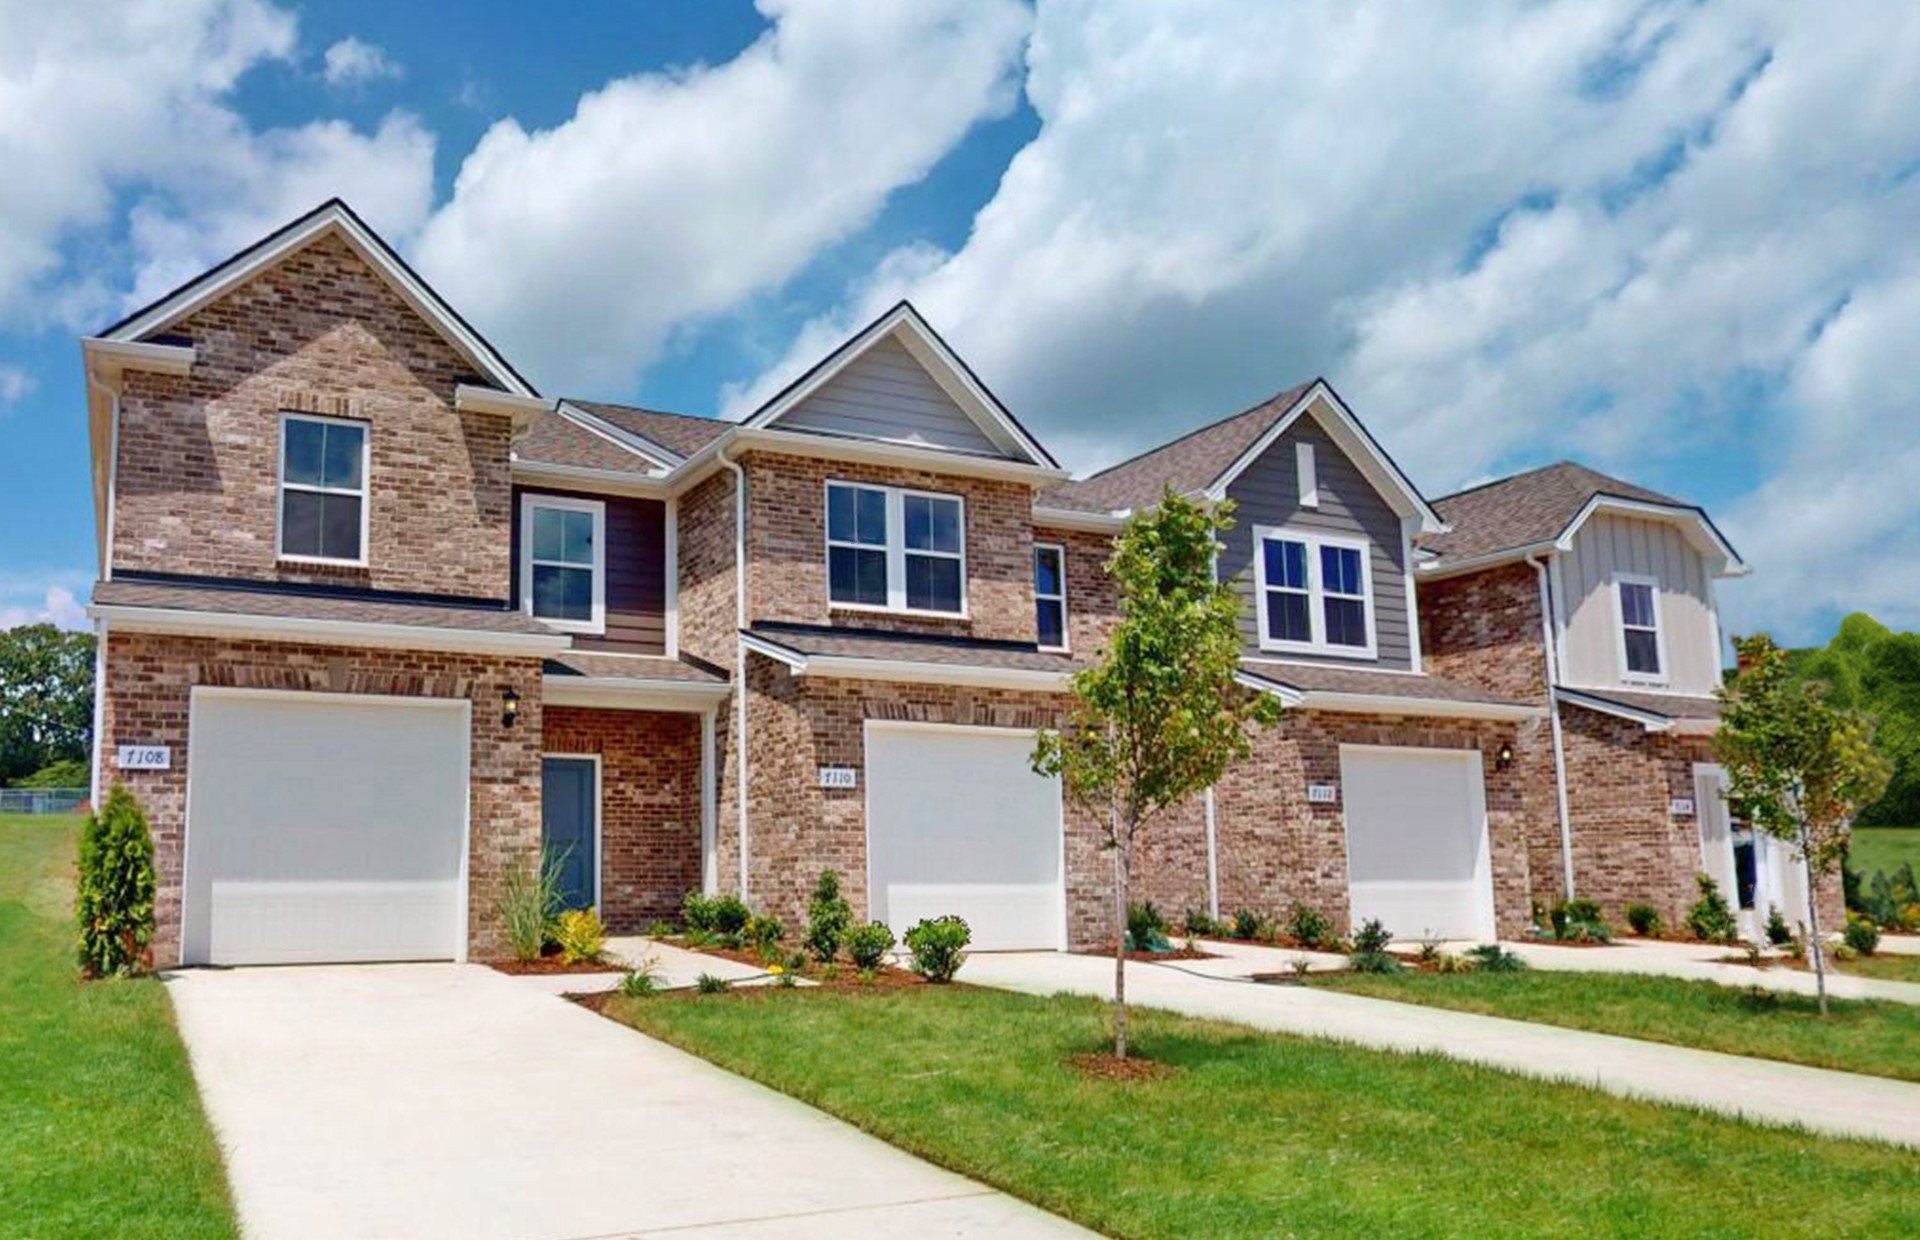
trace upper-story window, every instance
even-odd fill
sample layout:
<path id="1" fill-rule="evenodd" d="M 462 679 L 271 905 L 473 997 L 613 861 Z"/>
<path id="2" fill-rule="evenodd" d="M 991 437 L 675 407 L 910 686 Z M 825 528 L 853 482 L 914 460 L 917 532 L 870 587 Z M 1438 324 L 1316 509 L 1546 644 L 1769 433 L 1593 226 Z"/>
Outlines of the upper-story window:
<path id="1" fill-rule="evenodd" d="M 1064 548 L 1056 544 L 1034 544 L 1034 588 L 1038 645 L 1043 649 L 1064 651 L 1068 648 Z"/>
<path id="2" fill-rule="evenodd" d="M 965 614 L 964 502 L 958 497 L 887 487 L 831 482 L 827 484 L 827 550 L 830 604 L 837 607 L 868 608 L 955 617 Z"/>
<path id="3" fill-rule="evenodd" d="M 605 504 L 598 500 L 527 494 L 521 498 L 521 595 L 526 612 L 562 630 L 592 633 L 605 632 Z"/>
<path id="4" fill-rule="evenodd" d="M 279 557 L 288 560 L 362 565 L 366 563 L 368 445 L 368 428 L 365 423 L 335 418 L 290 413 L 281 415 Z"/>
<path id="5" fill-rule="evenodd" d="M 1660 627 L 1659 585 L 1652 577 L 1618 575 L 1615 579 L 1621 646 L 1622 671 L 1624 679 L 1663 683 L 1666 679 L 1664 643 Z"/>
<path id="6" fill-rule="evenodd" d="M 1256 596 L 1259 643 L 1262 650 L 1372 658 L 1376 653 L 1371 586 L 1370 547 L 1365 540 L 1256 527 Z"/>

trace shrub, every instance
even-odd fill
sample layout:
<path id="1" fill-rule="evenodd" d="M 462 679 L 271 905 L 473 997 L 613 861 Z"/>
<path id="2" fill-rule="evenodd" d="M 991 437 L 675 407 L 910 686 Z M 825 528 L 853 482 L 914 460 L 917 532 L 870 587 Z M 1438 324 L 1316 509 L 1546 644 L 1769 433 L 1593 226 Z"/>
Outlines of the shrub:
<path id="1" fill-rule="evenodd" d="M 889 927 L 878 921 L 871 921 L 863 925 L 855 927 L 848 933 L 846 946 L 848 953 L 856 967 L 864 973 L 876 969 L 895 943 L 895 937 Z"/>
<path id="2" fill-rule="evenodd" d="M 1225 928 L 1219 922 L 1206 914 L 1189 907 L 1182 916 L 1183 928 L 1189 937 L 1198 937 L 1215 938 L 1222 937 Z"/>
<path id="3" fill-rule="evenodd" d="M 1470 955 L 1438 954 L 1434 962 L 1435 968 L 1438 973 L 1451 975 L 1467 973 L 1475 971 L 1477 966 L 1476 961 Z"/>
<path id="4" fill-rule="evenodd" d="M 84 976 L 130 975 L 151 968 L 150 944 L 155 927 L 155 877 L 152 840 L 145 814 L 133 795 L 117 784 L 99 811 L 88 817 L 79 841 L 75 908 L 78 927 L 78 963 Z"/>
<path id="5" fill-rule="evenodd" d="M 1296 902 L 1291 909 L 1285 927 L 1287 934 L 1301 946 L 1311 949 L 1330 948 L 1335 942 L 1332 924 L 1328 917 L 1303 903 Z"/>
<path id="6" fill-rule="evenodd" d="M 623 974 L 618 987 L 620 994 L 628 998 L 645 998 L 653 996 L 658 990 L 657 964 L 650 957 Z"/>
<path id="7" fill-rule="evenodd" d="M 1700 897 L 1689 911 L 1686 920 L 1687 929 L 1698 939 L 1718 943 L 1731 943 L 1738 935 L 1737 920 L 1711 876 L 1700 872 L 1695 878 Z"/>
<path id="8" fill-rule="evenodd" d="M 1577 899 L 1556 904 L 1552 916 L 1556 937 L 1563 941 L 1601 943 L 1609 942 L 1613 934 L 1597 901 Z"/>
<path id="9" fill-rule="evenodd" d="M 1127 946 L 1136 951 L 1161 952 L 1171 949 L 1167 936 L 1168 922 L 1151 900 L 1139 903 L 1130 903 L 1127 912 Z"/>
<path id="10" fill-rule="evenodd" d="M 741 945 L 751 947 L 763 963 L 777 962 L 785 959 L 779 948 L 785 934 L 784 927 L 776 918 L 764 915 L 752 915 L 748 919 L 737 936 Z"/>
<path id="11" fill-rule="evenodd" d="M 1437 965 L 1444 957 L 1439 940 L 1432 938 L 1427 938 L 1422 940 L 1418 949 L 1417 958 L 1421 963 Z"/>
<path id="12" fill-rule="evenodd" d="M 963 962 L 963 950 L 970 941 L 970 931 L 965 921 L 958 916 L 948 915 L 922 921 L 908 931 L 905 937 L 905 944 L 911 954 L 913 970 L 929 982 L 943 984 L 951 981 Z"/>
<path id="13" fill-rule="evenodd" d="M 852 923 L 852 906 L 841 894 L 839 873 L 831 867 L 823 870 L 817 880 L 809 902 L 807 927 L 804 940 L 805 947 L 823 964 L 832 961 L 838 953 Z"/>
<path id="14" fill-rule="evenodd" d="M 646 937 L 657 939 L 671 937 L 678 931 L 674 924 L 663 919 L 656 919 L 648 924 L 645 933 Z"/>
<path id="15" fill-rule="evenodd" d="M 593 908 L 563 911 L 553 923 L 552 936 L 559 948 L 562 961 L 568 964 L 596 963 L 604 953 L 605 929 Z"/>
<path id="16" fill-rule="evenodd" d="M 1856 914 L 1849 914 L 1843 934 L 1844 944 L 1862 957 L 1873 955 L 1879 944 L 1881 935 L 1879 930 L 1872 921 Z"/>
<path id="17" fill-rule="evenodd" d="M 1492 973 L 1507 973 L 1523 971 L 1527 967 L 1525 961 L 1517 954 L 1497 943 L 1475 945 L 1464 953 L 1477 971 Z"/>
<path id="18" fill-rule="evenodd" d="M 725 979 L 703 972 L 695 978 L 695 988 L 698 994 L 707 995 L 726 993 L 730 988 L 730 983 Z"/>
<path id="19" fill-rule="evenodd" d="M 711 934 L 738 935 L 744 928 L 750 916 L 749 910 L 738 896 L 729 893 L 707 896 L 696 890 L 689 890 L 682 900 L 682 916 L 689 930 Z"/>
<path id="20" fill-rule="evenodd" d="M 1652 905 L 1637 902 L 1626 905 L 1625 917 L 1634 934 L 1647 938 L 1658 938 L 1664 928 L 1660 913 Z"/>
<path id="21" fill-rule="evenodd" d="M 1384 951 L 1364 952 L 1357 951 L 1349 956 L 1348 964 L 1351 970 L 1358 973 L 1381 974 L 1393 974 L 1402 972 L 1405 967 L 1402 962 L 1392 955 Z"/>
<path id="22" fill-rule="evenodd" d="M 1380 919 L 1375 918 L 1364 922 L 1355 932 L 1353 938 L 1353 949 L 1356 954 L 1384 953 L 1394 936 L 1386 929 Z"/>
<path id="23" fill-rule="evenodd" d="M 1255 938 L 1259 932 L 1262 924 L 1260 916 L 1251 910 L 1242 909 L 1235 912 L 1232 919 L 1232 938 L 1246 940 Z"/>
<path id="24" fill-rule="evenodd" d="M 1781 911 L 1777 906 L 1770 906 L 1765 931 L 1768 942 L 1774 947 L 1782 947 L 1792 942 L 1794 936 Z"/>
<path id="25" fill-rule="evenodd" d="M 1876 871 L 1859 894 L 1858 902 L 1861 911 L 1883 928 L 1899 931 L 1920 929 L 1920 880 L 1916 879 L 1912 865 L 1908 862 L 1892 872 Z"/>
<path id="26" fill-rule="evenodd" d="M 515 959 L 530 962 L 541 955 L 560 902 L 560 855 L 544 854 L 538 860 L 529 858 L 509 867 L 504 873 L 497 911 L 509 946 Z"/>
<path id="27" fill-rule="evenodd" d="M 684 895 L 681 904 L 682 918 L 689 936 L 696 934 L 710 934 L 714 929 L 712 900 L 697 889 L 690 889 Z"/>

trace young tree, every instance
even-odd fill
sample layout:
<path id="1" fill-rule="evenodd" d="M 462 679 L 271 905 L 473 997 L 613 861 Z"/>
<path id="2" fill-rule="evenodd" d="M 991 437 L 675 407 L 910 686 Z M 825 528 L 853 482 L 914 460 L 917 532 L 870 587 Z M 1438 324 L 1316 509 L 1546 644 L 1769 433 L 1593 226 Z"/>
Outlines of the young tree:
<path id="1" fill-rule="evenodd" d="M 1858 808 L 1881 797 L 1890 776 L 1890 764 L 1873 748 L 1871 723 L 1865 716 L 1834 706 L 1822 682 L 1794 679 L 1787 654 L 1763 634 L 1734 640 L 1740 666 L 1736 676 L 1716 691 L 1721 703 L 1721 722 L 1712 745 L 1728 776 L 1727 799 L 1737 814 L 1755 828 L 1792 844 L 1803 865 L 1809 897 L 1809 954 L 1815 970 L 1821 1013 L 1827 1012 L 1825 953 L 1818 911 L 1818 879 L 1829 876 L 1845 854 L 1849 825 Z"/>
<path id="2" fill-rule="evenodd" d="M 1278 700 L 1234 683 L 1242 642 L 1238 626 L 1239 598 L 1230 586 L 1217 580 L 1214 566 L 1221 534 L 1232 526 L 1229 503 L 1207 508 L 1167 490 L 1158 506 L 1129 520 L 1105 569 L 1119 587 L 1121 615 L 1098 662 L 1073 675 L 1073 699 L 1064 728 L 1041 730 L 1032 761 L 1036 772 L 1061 778 L 1068 797 L 1105 822 L 1105 846 L 1115 851 L 1115 1056 L 1126 1057 L 1125 926 L 1131 888 L 1134 841 L 1153 816 L 1210 788 L 1250 747 L 1250 727 L 1269 725 L 1280 716 Z"/>

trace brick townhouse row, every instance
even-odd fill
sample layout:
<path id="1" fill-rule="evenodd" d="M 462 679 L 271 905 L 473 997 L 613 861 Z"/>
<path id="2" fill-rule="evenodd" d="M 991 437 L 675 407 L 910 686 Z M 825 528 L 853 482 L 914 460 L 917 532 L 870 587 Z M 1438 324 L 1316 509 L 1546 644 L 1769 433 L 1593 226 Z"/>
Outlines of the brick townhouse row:
<path id="1" fill-rule="evenodd" d="M 1113 536 L 1166 489 L 1237 506 L 1218 570 L 1244 598 L 1242 685 L 1283 699 L 1285 717 L 1220 784 L 1153 826 L 1138 866 L 1141 891 L 1171 911 L 1319 907 L 1341 925 L 1379 916 L 1400 935 L 1478 938 L 1522 933 L 1534 906 L 1574 895 L 1682 913 L 1704 868 L 1752 911 L 1805 908 L 1787 865 L 1726 815 L 1709 749 L 1720 648 L 1714 585 L 1747 568 L 1702 509 L 1564 461 L 1451 496 L 1427 498 L 1326 381 L 1294 387 L 1107 470 L 1076 480 L 1001 401 L 908 304 L 857 332 L 751 415 L 734 422 L 540 394 L 343 203 L 333 201 L 84 342 L 100 572 L 90 608 L 100 635 L 96 776 L 140 795 L 155 826 L 162 964 L 461 958 L 499 953 L 502 877 L 546 851 L 560 858 L 567 902 L 595 906 L 617 932 L 673 916 L 686 889 L 728 890 L 792 922 L 822 868 L 840 869 L 857 911 L 903 929 L 922 916 L 960 912 L 983 949 L 1088 947 L 1112 936 L 1111 862 L 1095 824 L 1027 766 L 1034 730 L 1061 718 L 1068 674 L 1097 655 L 1119 607 L 1104 565 Z"/>

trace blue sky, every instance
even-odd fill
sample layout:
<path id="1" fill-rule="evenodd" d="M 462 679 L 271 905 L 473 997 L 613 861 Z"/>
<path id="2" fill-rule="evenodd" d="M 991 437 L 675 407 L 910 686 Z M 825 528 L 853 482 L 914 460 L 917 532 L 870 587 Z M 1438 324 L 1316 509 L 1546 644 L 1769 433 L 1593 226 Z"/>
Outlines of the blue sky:
<path id="1" fill-rule="evenodd" d="M 1329 376 L 1429 494 L 1567 456 L 1707 504 L 1758 571 L 1722 592 L 1730 623 L 1807 641 L 1854 608 L 1920 627 L 1920 374 L 1908 355 L 1920 331 L 1920 13 L 1908 8 L 1675 3 L 1297 4 L 794 0 L 458 5 L 128 0 L 109 19 L 0 0 L 0 156 L 12 170 L 0 200 L 0 624 L 47 614 L 73 623 L 94 569 L 77 338 L 333 193 L 345 195 L 545 390 L 721 415 L 742 410 L 894 298 L 909 295 L 1070 467 L 1091 469 L 1316 373 Z"/>

